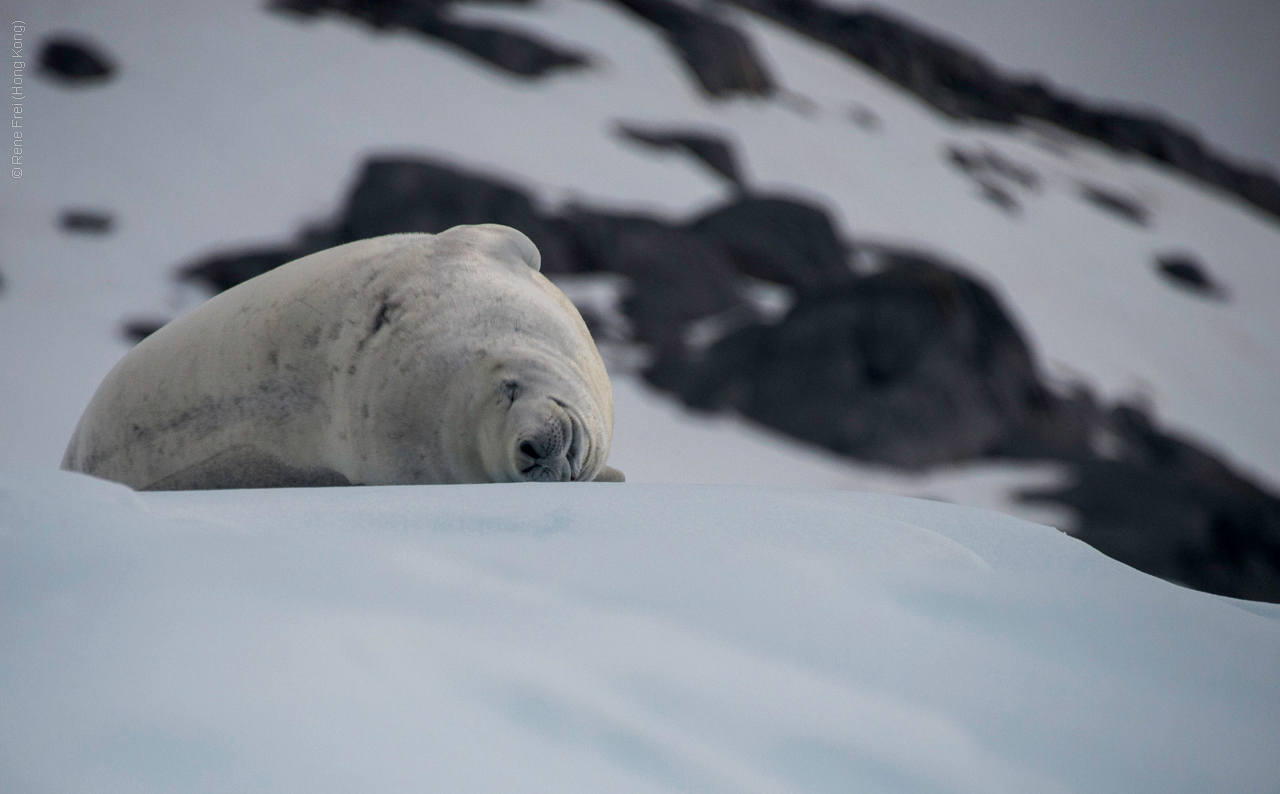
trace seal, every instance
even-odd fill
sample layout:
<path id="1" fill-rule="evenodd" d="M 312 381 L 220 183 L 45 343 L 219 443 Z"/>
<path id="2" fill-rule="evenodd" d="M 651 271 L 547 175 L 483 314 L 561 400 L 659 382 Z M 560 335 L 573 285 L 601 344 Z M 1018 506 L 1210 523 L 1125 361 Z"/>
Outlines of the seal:
<path id="1" fill-rule="evenodd" d="M 300 258 L 222 293 L 144 339 L 114 367 L 97 390 L 70 440 L 61 467 L 148 490 L 539 481 L 622 481 L 622 474 L 606 465 L 613 424 L 612 393 L 602 360 L 578 311 L 540 271 L 540 254 L 527 236 L 502 225 L 458 226 L 439 234 L 396 234 L 349 243 Z"/>

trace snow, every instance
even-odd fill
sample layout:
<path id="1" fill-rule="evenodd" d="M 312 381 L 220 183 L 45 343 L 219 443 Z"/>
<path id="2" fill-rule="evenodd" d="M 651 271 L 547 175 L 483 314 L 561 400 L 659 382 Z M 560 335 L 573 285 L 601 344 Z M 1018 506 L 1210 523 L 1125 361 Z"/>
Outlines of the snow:
<path id="1" fill-rule="evenodd" d="M 985 511 L 898 497 L 803 489 L 661 485 L 435 486 L 143 494 L 76 474 L 9 470 L 0 475 L 0 789 L 25 792 L 210 791 L 368 791 L 1137 792 L 1267 791 L 1280 775 L 1274 740 L 1280 733 L 1280 608 L 1200 594 L 1140 574 L 1051 529 Z"/>

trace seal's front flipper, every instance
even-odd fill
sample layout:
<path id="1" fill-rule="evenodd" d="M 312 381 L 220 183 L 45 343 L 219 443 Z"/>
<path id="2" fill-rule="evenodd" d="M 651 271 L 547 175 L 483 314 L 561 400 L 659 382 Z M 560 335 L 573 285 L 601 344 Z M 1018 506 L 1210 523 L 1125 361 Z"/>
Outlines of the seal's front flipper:
<path id="1" fill-rule="evenodd" d="M 593 482 L 615 482 L 619 483 L 625 481 L 625 477 L 622 472 L 609 466 L 605 466 L 594 478 Z"/>

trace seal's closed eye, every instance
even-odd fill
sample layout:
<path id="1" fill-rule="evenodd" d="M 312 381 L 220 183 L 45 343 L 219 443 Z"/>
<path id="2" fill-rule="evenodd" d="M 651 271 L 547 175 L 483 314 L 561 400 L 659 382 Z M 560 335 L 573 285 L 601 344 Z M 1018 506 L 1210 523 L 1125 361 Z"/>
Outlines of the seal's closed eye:
<path id="1" fill-rule="evenodd" d="M 521 391 L 521 387 L 518 381 L 514 380 L 505 380 L 502 385 L 502 393 L 508 401 L 508 406 L 512 405 L 519 396 Z"/>

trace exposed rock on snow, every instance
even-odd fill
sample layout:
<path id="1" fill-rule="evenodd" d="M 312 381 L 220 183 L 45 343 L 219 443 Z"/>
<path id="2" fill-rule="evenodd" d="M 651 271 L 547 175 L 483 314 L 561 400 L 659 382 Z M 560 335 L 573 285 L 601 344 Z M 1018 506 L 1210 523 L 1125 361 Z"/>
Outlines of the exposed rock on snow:
<path id="1" fill-rule="evenodd" d="M 723 0 L 761 14 L 840 51 L 866 65 L 950 116 L 1015 125 L 1026 119 L 1043 120 L 1121 151 L 1144 155 L 1235 194 L 1272 215 L 1280 216 L 1280 183 L 1272 173 L 1237 165 L 1203 145 L 1196 137 L 1166 121 L 1114 109 L 1095 109 L 1039 80 L 1020 80 L 1003 76 L 981 56 L 878 10 L 843 10 L 810 0 Z"/>
<path id="2" fill-rule="evenodd" d="M 333 231 L 340 243 L 396 232 L 417 231 L 435 233 L 459 224 L 498 223 L 519 229 L 531 239 L 542 253 L 543 268 L 550 273 L 570 269 L 560 263 L 565 259 L 554 231 L 548 229 L 543 216 L 523 189 L 495 178 L 467 173 L 444 163 L 394 158 L 373 158 L 366 162 L 349 197 L 339 224 Z"/>
<path id="3" fill-rule="evenodd" d="M 839 238 L 827 211 L 789 197 L 749 195 L 711 210 L 690 224 L 689 229 L 716 242 L 726 250 L 740 272 L 763 281 L 795 288 L 802 292 L 822 291 L 848 283 L 853 277 L 849 262 L 851 253 L 848 245 Z"/>
<path id="4" fill-rule="evenodd" d="M 454 0 L 398 0 L 391 2 L 376 0 L 273 0 L 270 6 L 273 10 L 293 13 L 303 16 L 315 16 L 325 11 L 340 12 L 380 29 L 400 27 L 449 43 L 512 75 L 523 77 L 542 77 L 555 70 L 586 66 L 590 60 L 585 54 L 557 47 L 529 35 L 505 28 L 464 24 L 448 19 L 448 9 Z M 529 0 L 506 0 L 506 2 L 523 3 Z"/>
<path id="5" fill-rule="evenodd" d="M 630 278 L 631 289 L 621 304 L 632 324 L 637 342 L 648 345 L 657 360 L 682 356 L 685 346 L 685 330 L 688 323 L 745 306 L 736 288 L 737 274 L 728 253 L 711 241 L 680 226 L 650 217 L 575 209 L 564 215 L 562 226 L 570 237 L 579 270 L 615 272 Z"/>
<path id="6" fill-rule="evenodd" d="M 125 321 L 121 327 L 121 334 L 124 339 L 135 344 L 146 338 L 166 324 L 166 320 L 150 318 L 146 319 L 134 319 Z"/>
<path id="7" fill-rule="evenodd" d="M 59 227 L 65 231 L 73 233 L 98 234 L 105 234 L 111 232 L 115 218 L 111 213 L 99 210 L 77 209 L 67 209 L 62 212 L 59 218 Z"/>
<path id="8" fill-rule="evenodd" d="M 1022 208 L 1014 194 L 1025 191 L 1039 192 L 1042 177 L 1033 169 L 1006 157 L 993 149 L 974 150 L 953 144 L 946 147 L 947 161 L 973 179 L 980 190 L 980 196 L 1012 214 L 1017 214 Z"/>
<path id="9" fill-rule="evenodd" d="M 620 122 L 618 129 L 621 136 L 638 143 L 661 149 L 672 149 L 689 153 L 714 172 L 723 177 L 740 190 L 746 189 L 733 149 L 723 137 L 696 130 L 649 130 Z"/>
<path id="10" fill-rule="evenodd" d="M 1050 396 L 1040 384 L 1028 348 L 989 290 L 953 269 L 919 256 L 891 254 L 880 272 L 825 290 L 804 294 L 783 321 L 773 326 L 751 326 L 728 336 L 675 376 L 663 369 L 659 383 L 679 391 L 687 403 L 702 408 L 732 407 L 764 424 L 858 459 L 910 468 L 974 458 L 1008 445 L 1006 440 L 1050 406 Z"/>
<path id="11" fill-rule="evenodd" d="M 643 19 L 662 29 L 670 45 L 680 56 L 706 94 L 718 98 L 738 94 L 767 96 L 774 91 L 773 81 L 748 38 L 735 28 L 707 12 L 715 7 L 708 4 L 699 9 L 693 5 L 670 0 L 613 0 Z"/>
<path id="12" fill-rule="evenodd" d="M 1140 154 L 1177 169 L 1234 194 L 1272 215 L 1280 216 L 1280 183 L 1271 172 L 1240 166 L 1204 145 L 1197 137 L 1167 121 L 1112 108 L 1097 108 L 1059 92 L 1046 82 L 1006 77 L 979 55 L 880 10 L 834 8 L 812 0 L 718 0 L 698 8 L 671 0 L 613 0 L 661 29 L 708 96 L 791 94 L 777 91 L 767 69 L 748 38 L 714 13 L 718 3 L 746 8 L 838 50 L 873 69 L 951 117 L 1014 125 L 1030 120 L 1041 121 L 1100 142 L 1121 152 Z M 451 42 L 512 73 L 535 77 L 555 68 L 585 65 L 586 56 L 556 49 L 520 34 L 492 28 L 474 28 L 449 21 L 440 14 L 453 0 L 274 0 L 271 7 L 310 15 L 334 9 L 379 27 L 402 26 Z M 1018 202 L 1003 187 L 984 185 L 983 197 L 1014 213 Z"/>
<path id="13" fill-rule="evenodd" d="M 1119 406 L 1108 414 L 1104 426 L 1117 442 L 1111 446 L 1116 459 L 1099 456 L 1079 456 L 1073 467 L 1074 483 L 1066 488 L 1024 495 L 1031 501 L 1043 500 L 1072 507 L 1081 518 L 1076 536 L 1110 556 L 1146 572 L 1200 589 L 1240 598 L 1280 602 L 1280 501 L 1231 471 L 1219 461 L 1190 444 L 1155 428 L 1146 414 L 1130 406 Z"/>
<path id="14" fill-rule="evenodd" d="M 113 60 L 97 45 L 77 36 L 60 36 L 46 40 L 39 56 L 40 69 L 44 75 L 58 82 L 68 85 L 94 85 L 109 79 L 116 70 Z"/>
<path id="15" fill-rule="evenodd" d="M 1210 277 L 1204 265 L 1193 255 L 1181 253 L 1159 255 L 1156 259 L 1156 271 L 1172 283 L 1196 293 L 1213 298 L 1226 299 L 1226 290 Z"/>
<path id="16" fill-rule="evenodd" d="M 1097 185 L 1083 184 L 1080 187 L 1080 195 L 1092 205 L 1122 220 L 1140 227 L 1145 227 L 1151 224 L 1151 212 L 1137 199 Z"/>

